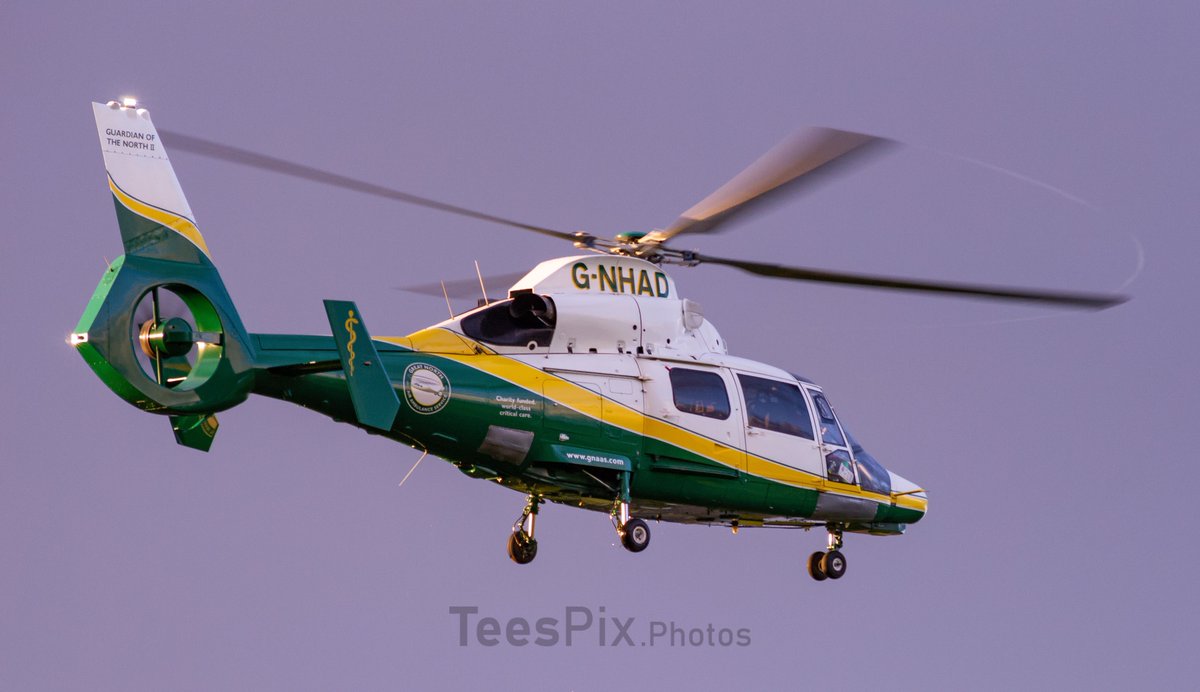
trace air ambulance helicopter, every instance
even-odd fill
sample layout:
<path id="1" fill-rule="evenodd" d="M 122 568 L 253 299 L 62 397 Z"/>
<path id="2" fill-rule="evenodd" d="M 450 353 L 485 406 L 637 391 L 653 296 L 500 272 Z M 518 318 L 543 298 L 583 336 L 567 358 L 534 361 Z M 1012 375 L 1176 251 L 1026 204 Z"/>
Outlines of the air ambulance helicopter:
<path id="1" fill-rule="evenodd" d="M 710 233 L 755 208 L 800 190 L 894 144 L 870 135 L 823 128 L 803 128 L 663 229 L 618 235 L 612 240 L 516 222 L 187 135 L 166 133 L 172 148 L 535 232 L 573 243 L 581 254 L 544 261 L 515 282 L 505 297 L 402 337 L 373 337 L 354 302 L 325 300 L 332 335 L 265 334 L 247 331 L 220 277 L 149 114 L 132 99 L 92 104 L 125 253 L 109 266 L 68 341 L 113 392 L 142 410 L 167 416 L 178 444 L 208 452 L 218 428 L 216 415 L 255 394 L 283 400 L 443 458 L 470 477 L 491 481 L 527 496 L 507 542 L 508 555 L 519 565 L 537 556 L 536 521 L 540 504 L 548 501 L 608 513 L 626 550 L 646 550 L 651 536 L 647 520 L 739 527 L 824 528 L 828 547 L 811 555 L 806 564 L 814 580 L 839 579 L 846 571 L 843 534 L 900 535 L 928 510 L 926 490 L 881 465 L 848 431 L 818 384 L 779 368 L 732 355 L 700 305 L 681 295 L 664 265 L 720 264 L 774 278 L 1098 309 L 1124 302 L 1123 296 L 1054 292 L 861 275 L 713 257 L 670 245 L 677 236 Z"/>

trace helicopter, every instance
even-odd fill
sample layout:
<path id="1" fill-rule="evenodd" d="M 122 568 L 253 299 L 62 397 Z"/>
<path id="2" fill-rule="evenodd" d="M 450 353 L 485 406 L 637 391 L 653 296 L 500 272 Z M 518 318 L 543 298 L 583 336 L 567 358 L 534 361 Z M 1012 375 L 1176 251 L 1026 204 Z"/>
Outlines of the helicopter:
<path id="1" fill-rule="evenodd" d="M 207 453 L 219 428 L 216 414 L 257 395 L 289 402 L 444 459 L 465 474 L 520 492 L 527 498 L 507 540 L 507 554 L 519 565 L 535 560 L 538 509 L 546 501 L 608 514 L 623 547 L 636 554 L 649 546 L 651 521 L 723 526 L 825 529 L 828 544 L 807 558 L 808 573 L 819 582 L 845 575 L 844 533 L 900 536 L 929 509 L 926 489 L 883 466 L 854 438 L 818 383 L 780 368 L 734 356 L 699 304 L 681 295 L 666 266 L 726 265 L 764 277 L 1092 309 L 1108 308 L 1126 300 L 1125 296 L 1036 290 L 863 275 L 716 257 L 672 245 L 677 236 L 701 236 L 897 145 L 889 139 L 836 129 L 806 128 L 796 132 L 665 228 L 607 238 L 522 223 L 188 135 L 166 131 L 171 148 L 524 230 L 572 243 L 579 253 L 542 262 L 516 280 L 502 300 L 482 299 L 476 308 L 402 337 L 373 336 L 354 301 L 324 300 L 331 333 L 323 336 L 248 332 L 218 272 L 148 111 L 131 98 L 92 104 L 124 251 L 107 269 L 68 341 L 112 392 L 143 411 L 167 416 L 177 443 Z"/>

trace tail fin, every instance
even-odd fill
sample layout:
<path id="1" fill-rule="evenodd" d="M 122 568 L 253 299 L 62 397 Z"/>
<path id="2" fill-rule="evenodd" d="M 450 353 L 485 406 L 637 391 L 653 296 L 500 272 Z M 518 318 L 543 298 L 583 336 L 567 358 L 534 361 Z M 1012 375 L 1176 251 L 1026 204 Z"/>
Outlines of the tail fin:
<path id="1" fill-rule="evenodd" d="M 125 253 L 108 268 L 71 337 L 71 342 L 102 380 L 118 395 L 143 410 L 172 415 L 177 439 L 188 446 L 205 449 L 217 427 L 210 414 L 238 404 L 248 396 L 254 378 L 253 351 L 248 336 L 212 260 L 148 112 L 132 103 L 92 104 Z M 192 432 L 198 425 L 208 439 L 200 444 Z"/>
<path id="2" fill-rule="evenodd" d="M 148 112 L 131 101 L 122 104 L 112 100 L 106 104 L 92 103 L 109 183 L 113 197 L 126 254 L 195 263 L 201 255 L 210 258 L 207 246 L 195 223 L 191 210 Z"/>

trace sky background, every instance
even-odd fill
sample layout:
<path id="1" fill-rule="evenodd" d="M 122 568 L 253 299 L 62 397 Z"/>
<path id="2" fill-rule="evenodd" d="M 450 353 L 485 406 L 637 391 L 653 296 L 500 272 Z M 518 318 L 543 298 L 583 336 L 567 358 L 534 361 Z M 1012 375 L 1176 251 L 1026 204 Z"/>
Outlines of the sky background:
<path id="1" fill-rule="evenodd" d="M 928 689 L 1191 688 L 1196 672 L 1196 598 L 1197 296 L 1200 6 L 1187 2 L 1133 3 L 672 3 L 248 3 L 17 2 L 0 5 L 2 247 L 0 352 L 8 366 L 0 396 L 0 688 L 15 690 L 613 689 L 871 688 Z M 930 490 L 930 514 L 902 537 L 847 536 L 848 575 L 839 582 L 813 583 L 803 561 L 825 542 L 823 533 L 653 525 L 653 545 L 638 556 L 622 550 L 606 516 L 551 505 L 541 513 L 537 562 L 515 566 L 503 546 L 524 499 L 430 458 L 399 488 L 416 452 L 278 401 L 253 399 L 226 414 L 209 455 L 175 445 L 166 419 L 144 414 L 115 397 L 64 342 L 120 243 L 89 102 L 136 94 L 159 125 L 531 223 L 604 235 L 662 227 L 802 124 L 876 133 L 910 145 L 854 175 L 688 247 L 726 256 L 908 276 L 1128 293 L 1133 301 L 1100 314 L 776 282 L 720 267 L 672 270 L 683 294 L 700 302 L 736 354 L 800 372 L 822 384 L 845 422 L 882 463 Z M 506 274 L 572 251 L 550 239 L 176 153 L 172 161 L 230 293 L 250 331 L 328 334 L 322 298 L 356 299 L 375 335 L 402 335 L 445 318 L 443 300 L 394 291 L 395 286 L 471 277 L 475 258 L 487 274 Z M 644 640 L 650 621 L 750 630 L 749 647 L 601 647 L 592 638 L 567 647 L 458 646 L 457 604 L 500 619 L 559 617 L 572 605 L 636 620 L 631 633 Z"/>

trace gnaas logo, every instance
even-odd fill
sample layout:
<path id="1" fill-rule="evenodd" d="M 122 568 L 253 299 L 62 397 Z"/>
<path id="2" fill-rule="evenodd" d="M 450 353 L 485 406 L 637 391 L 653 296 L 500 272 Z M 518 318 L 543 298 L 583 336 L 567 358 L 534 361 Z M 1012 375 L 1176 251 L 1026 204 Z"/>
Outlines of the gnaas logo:
<path id="1" fill-rule="evenodd" d="M 404 396 L 409 407 L 419 414 L 431 414 L 440 411 L 450 401 L 451 389 L 449 380 L 440 369 L 426 363 L 414 363 L 404 370 L 403 385 Z"/>

